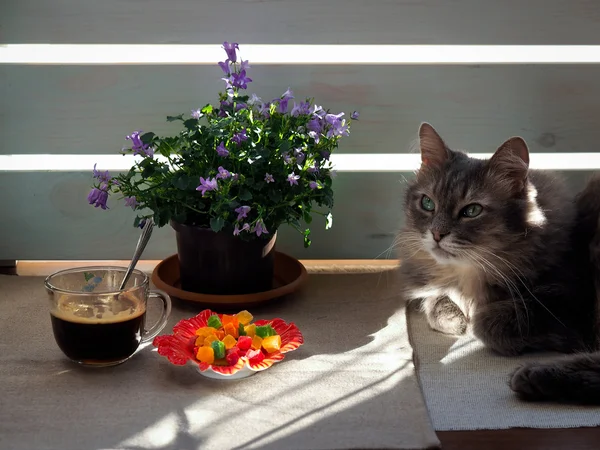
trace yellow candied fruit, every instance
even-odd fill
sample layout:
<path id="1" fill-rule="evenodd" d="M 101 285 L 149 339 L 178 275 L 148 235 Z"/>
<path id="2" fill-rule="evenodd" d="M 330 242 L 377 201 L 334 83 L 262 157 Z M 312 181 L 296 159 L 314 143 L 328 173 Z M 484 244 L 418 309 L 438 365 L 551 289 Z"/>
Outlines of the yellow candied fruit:
<path id="1" fill-rule="evenodd" d="M 225 336 L 222 342 L 225 344 L 225 348 L 228 349 L 230 349 L 234 347 L 237 343 L 236 339 L 232 336 L 228 334 L 228 335 Z"/>
<path id="2" fill-rule="evenodd" d="M 259 336 L 255 335 L 252 340 L 252 348 L 257 350 L 261 348 L 263 339 Z"/>
<path id="3" fill-rule="evenodd" d="M 269 353 L 275 352 L 281 348 L 281 337 L 278 335 L 272 335 L 274 336 L 269 336 L 263 339 L 262 342 L 262 347 Z"/>
<path id="4" fill-rule="evenodd" d="M 247 336 L 254 337 L 256 333 L 256 325 L 252 324 L 253 325 L 248 325 L 244 327 L 245 332 Z"/>
<path id="5" fill-rule="evenodd" d="M 204 341 L 204 346 L 210 346 L 212 342 L 218 340 L 218 339 L 215 335 L 211 334 L 206 337 Z"/>
<path id="6" fill-rule="evenodd" d="M 199 346 L 203 346 L 206 338 L 203 336 L 198 336 L 198 337 L 195 342 L 195 345 L 201 347 Z"/>
<path id="7" fill-rule="evenodd" d="M 217 331 L 218 330 L 212 327 L 202 327 L 202 328 L 197 329 L 195 334 L 198 336 L 206 337 L 211 334 L 216 334 Z"/>
<path id="8" fill-rule="evenodd" d="M 213 364 L 214 362 L 214 350 L 209 346 L 204 346 L 206 347 L 201 347 L 199 348 L 196 356 L 199 361 L 204 363 Z"/>
<path id="9" fill-rule="evenodd" d="M 240 324 L 247 325 L 253 320 L 253 315 L 246 310 L 243 310 L 236 314 L 236 316 Z"/>

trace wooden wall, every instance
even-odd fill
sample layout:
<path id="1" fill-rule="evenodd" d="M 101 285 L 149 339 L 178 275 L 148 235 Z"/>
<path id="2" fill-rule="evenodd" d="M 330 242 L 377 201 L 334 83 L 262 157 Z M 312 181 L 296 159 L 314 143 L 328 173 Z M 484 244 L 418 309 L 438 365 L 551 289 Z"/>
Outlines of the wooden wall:
<path id="1" fill-rule="evenodd" d="M 559 45 L 600 44 L 600 4 L 592 0 L 531 0 L 527 1 L 449 0 L 320 0 L 204 0 L 148 1 L 5 0 L 0 6 L 0 45 L 25 43 L 76 44 L 218 44 L 225 40 L 257 44 L 554 44 Z M 289 85 L 298 96 L 312 96 L 332 110 L 361 111 L 361 119 L 338 151 L 348 153 L 390 153 L 410 151 L 420 121 L 432 122 L 452 146 L 476 152 L 491 152 L 506 138 L 517 133 L 526 138 L 534 152 L 595 152 L 600 141 L 600 65 L 487 65 L 273 65 L 252 67 L 252 90 L 267 98 L 281 94 Z M 170 131 L 165 115 L 186 112 L 209 101 L 214 102 L 221 84 L 218 66 L 118 66 L 49 66 L 0 64 L 0 154 L 115 154 L 124 144 L 125 135 L 136 129 Z M 108 211 L 95 210 L 85 202 L 91 179 L 91 172 L 0 172 L 0 259 L 126 259 L 132 252 L 139 231 L 130 226 L 135 213 L 119 204 Z M 313 222 L 313 247 L 303 250 L 301 236 L 286 228 L 281 232 L 279 248 L 302 258 L 383 258 L 403 217 L 400 205 L 404 182 L 412 173 L 340 173 L 335 182 L 336 200 L 333 229 L 325 232 L 319 220 Z M 156 231 L 144 257 L 158 260 L 175 252 L 173 232 L 167 227 Z M 587 172 L 566 173 L 574 189 L 580 187 Z"/>

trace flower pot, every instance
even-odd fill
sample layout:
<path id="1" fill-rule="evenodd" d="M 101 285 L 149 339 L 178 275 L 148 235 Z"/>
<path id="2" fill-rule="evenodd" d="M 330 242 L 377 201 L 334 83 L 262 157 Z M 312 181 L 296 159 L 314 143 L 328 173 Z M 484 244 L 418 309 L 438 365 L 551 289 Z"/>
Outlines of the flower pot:
<path id="1" fill-rule="evenodd" d="M 171 226 L 175 230 L 180 268 L 180 276 L 181 288 L 186 291 L 204 294 L 227 295 L 247 294 L 267 291 L 273 288 L 273 282 L 275 247 L 277 232 L 247 242 L 229 232 L 222 231 L 216 233 L 209 228 L 192 226 L 171 222 Z"/>

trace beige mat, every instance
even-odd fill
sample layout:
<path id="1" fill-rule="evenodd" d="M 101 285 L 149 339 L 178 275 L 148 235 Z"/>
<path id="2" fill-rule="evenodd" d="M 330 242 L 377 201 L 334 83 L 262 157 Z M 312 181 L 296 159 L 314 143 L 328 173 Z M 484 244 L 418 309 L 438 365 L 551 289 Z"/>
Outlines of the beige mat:
<path id="1" fill-rule="evenodd" d="M 429 328 L 424 317 L 410 308 L 409 315 L 409 330 L 416 354 L 418 371 L 427 405 L 435 430 L 450 430 L 503 429 L 515 427 L 542 428 L 564 428 L 587 427 L 600 425 L 600 407 L 567 406 L 527 403 L 517 400 L 508 386 L 509 374 L 522 362 L 530 360 L 540 360 L 553 356 L 549 354 L 514 358 L 497 356 L 486 349 L 472 337 L 452 338 L 433 331 Z"/>
<path id="2" fill-rule="evenodd" d="M 54 342 L 41 278 L 0 276 L 0 449 L 220 449 L 243 448 L 301 449 L 370 448 L 420 449 L 436 447 L 439 443 L 430 423 L 416 378 L 407 334 L 405 313 L 385 275 L 356 273 L 343 275 L 311 275 L 307 286 L 301 294 L 254 312 L 257 318 L 279 317 L 296 322 L 305 337 L 305 345 L 265 372 L 243 380 L 226 382 L 202 378 L 190 367 L 174 367 L 147 346 L 124 364 L 113 368 L 86 370 L 67 361 Z M 194 315 L 199 308 L 179 306 L 174 311 L 168 330 L 180 319 Z"/>

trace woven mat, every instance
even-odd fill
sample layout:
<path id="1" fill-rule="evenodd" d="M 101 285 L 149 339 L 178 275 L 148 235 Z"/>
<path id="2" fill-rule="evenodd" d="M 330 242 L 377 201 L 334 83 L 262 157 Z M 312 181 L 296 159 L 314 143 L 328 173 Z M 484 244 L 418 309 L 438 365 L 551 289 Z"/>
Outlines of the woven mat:
<path id="1" fill-rule="evenodd" d="M 374 448 L 414 449 L 435 448 L 440 444 L 431 425 L 416 377 L 406 326 L 406 315 L 386 274 L 377 273 L 353 274 L 312 274 L 302 292 L 281 302 L 253 311 L 257 319 L 279 317 L 295 322 L 304 334 L 305 344 L 282 362 L 252 377 L 236 381 L 222 381 L 203 378 L 190 367 L 175 367 L 148 345 L 122 365 L 104 369 L 85 369 L 66 360 L 53 339 L 42 278 L 0 276 L 0 449 L 223 449 L 240 448 L 307 449 Z M 196 306 L 176 304 L 166 334 L 179 319 L 192 316 L 199 312 Z"/>
<path id="2" fill-rule="evenodd" d="M 423 315 L 417 312 L 411 307 L 408 312 L 409 332 L 416 355 L 417 367 L 425 399 L 435 430 L 451 430 L 504 429 L 515 427 L 536 428 L 567 428 L 600 426 L 600 407 L 593 407 L 531 403 L 526 403 L 518 400 L 508 386 L 509 375 L 520 363 L 531 360 L 542 360 L 556 356 L 549 354 L 514 357 L 503 357 L 495 355 L 472 337 L 453 338 L 433 331 L 429 328 Z"/>

